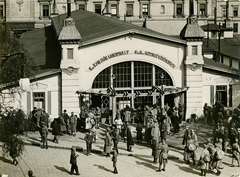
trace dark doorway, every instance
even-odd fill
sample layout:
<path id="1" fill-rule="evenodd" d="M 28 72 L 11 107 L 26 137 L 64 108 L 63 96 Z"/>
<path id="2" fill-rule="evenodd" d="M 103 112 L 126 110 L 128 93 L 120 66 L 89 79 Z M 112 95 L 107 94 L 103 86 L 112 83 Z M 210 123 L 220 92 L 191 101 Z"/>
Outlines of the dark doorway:
<path id="1" fill-rule="evenodd" d="M 164 105 L 166 105 L 167 102 L 169 107 L 170 106 L 172 109 L 175 105 L 174 104 L 174 94 L 168 94 L 170 95 L 165 95 L 164 101 Z"/>
<path id="2" fill-rule="evenodd" d="M 92 105 L 92 107 L 101 107 L 101 96 L 97 95 L 92 95 L 91 99 Z"/>

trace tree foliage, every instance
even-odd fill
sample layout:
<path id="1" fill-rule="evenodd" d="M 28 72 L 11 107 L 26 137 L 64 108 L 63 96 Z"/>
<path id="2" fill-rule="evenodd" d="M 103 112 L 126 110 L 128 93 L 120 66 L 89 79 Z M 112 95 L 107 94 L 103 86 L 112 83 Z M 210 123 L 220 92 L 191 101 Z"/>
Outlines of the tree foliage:
<path id="1" fill-rule="evenodd" d="M 0 99 L 0 141 L 4 143 L 2 147 L 4 155 L 9 153 L 11 157 L 13 153 L 16 156 L 20 156 L 24 149 L 24 143 L 21 138 L 27 131 L 27 126 L 28 124 L 25 113 L 20 109 L 16 110 L 5 105 L 4 103 L 4 99 L 6 96 L 6 94 L 14 98 L 14 95 L 20 91 L 17 88 L 19 81 L 19 79 L 23 77 L 34 78 L 34 74 L 38 67 L 34 60 L 28 54 L 24 47 L 19 40 L 5 23 L 0 23 Z M 10 152 L 15 152 L 11 153 Z"/>
<path id="2" fill-rule="evenodd" d="M 25 76 L 25 77 L 32 78 L 34 77 L 34 73 L 38 68 L 36 63 L 28 54 L 21 42 L 19 38 L 17 38 L 7 25 L 7 24 L 3 23 L 1 24 L 0 25 L 0 52 L 1 56 L 0 67 L 1 65 L 0 72 L 0 80 L 1 84 L 17 83 L 22 76 L 23 78 L 23 72 Z M 24 64 L 26 67 L 23 68 Z"/>
<path id="3" fill-rule="evenodd" d="M 25 113 L 20 109 L 17 110 L 13 109 L 7 109 L 3 111 L 2 111 L 0 115 L 1 116 L 0 123 L 0 139 L 3 143 L 2 150 L 3 148 L 3 154 L 5 155 L 10 153 L 11 154 L 13 150 L 14 152 L 14 153 L 17 157 L 21 155 L 23 153 L 24 149 L 24 141 L 23 143 L 21 136 L 22 138 L 25 134 L 26 136 L 28 122 Z"/>

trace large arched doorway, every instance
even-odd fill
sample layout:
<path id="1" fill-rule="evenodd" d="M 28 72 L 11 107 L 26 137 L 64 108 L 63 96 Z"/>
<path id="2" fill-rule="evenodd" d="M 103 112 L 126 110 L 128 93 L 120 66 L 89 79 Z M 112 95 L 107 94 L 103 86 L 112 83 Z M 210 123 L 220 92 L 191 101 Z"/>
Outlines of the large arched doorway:
<path id="1" fill-rule="evenodd" d="M 108 87 L 114 88 L 116 95 L 114 96 L 116 109 L 121 109 L 128 105 L 134 108 L 142 107 L 147 104 L 151 105 L 160 102 L 159 96 L 155 96 L 149 95 L 149 90 L 155 85 L 159 86 L 164 85 L 169 86 L 173 86 L 173 82 L 171 77 L 166 71 L 159 67 L 155 65 L 146 62 L 134 61 L 130 61 L 128 62 L 124 62 L 113 65 L 105 69 L 98 74 L 94 80 L 92 85 L 92 89 L 96 89 L 107 90 Z M 101 96 L 93 96 L 91 100 L 92 105 L 101 107 L 103 111 L 113 107 L 113 104 L 111 104 L 111 97 Z M 174 100 L 168 100 L 169 104 L 173 104 Z M 140 95 L 136 97 L 135 93 L 138 91 Z"/>

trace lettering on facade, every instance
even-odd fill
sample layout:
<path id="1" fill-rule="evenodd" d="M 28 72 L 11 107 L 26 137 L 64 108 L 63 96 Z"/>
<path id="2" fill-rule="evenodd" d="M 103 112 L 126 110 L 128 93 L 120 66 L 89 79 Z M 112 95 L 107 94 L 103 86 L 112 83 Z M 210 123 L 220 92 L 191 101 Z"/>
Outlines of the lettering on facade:
<path id="1" fill-rule="evenodd" d="M 144 52 L 140 50 L 139 51 L 135 50 L 134 53 L 135 54 L 145 55 L 148 56 L 156 58 L 160 60 L 161 60 L 169 65 L 173 68 L 175 67 L 175 64 L 173 63 L 165 57 L 161 55 L 154 53 L 146 51 Z"/>
<path id="2" fill-rule="evenodd" d="M 105 56 L 104 56 L 100 59 L 93 63 L 92 66 L 89 67 L 90 72 L 91 71 L 96 67 L 102 63 L 112 58 L 124 55 L 128 55 L 129 53 L 129 51 L 127 50 L 125 51 L 121 51 Z"/>
<path id="3" fill-rule="evenodd" d="M 91 71 L 99 65 L 104 62 L 115 57 L 121 56 L 124 55 L 128 55 L 130 54 L 129 50 L 124 50 L 126 51 L 121 51 L 107 55 L 108 56 L 104 56 L 92 64 L 93 65 L 88 68 Z M 135 50 L 133 54 L 144 55 L 156 58 L 166 63 L 172 67 L 173 69 L 175 66 L 175 64 L 174 64 L 169 60 L 165 57 L 161 55 L 154 53 L 146 51 L 138 50 L 140 51 Z"/>

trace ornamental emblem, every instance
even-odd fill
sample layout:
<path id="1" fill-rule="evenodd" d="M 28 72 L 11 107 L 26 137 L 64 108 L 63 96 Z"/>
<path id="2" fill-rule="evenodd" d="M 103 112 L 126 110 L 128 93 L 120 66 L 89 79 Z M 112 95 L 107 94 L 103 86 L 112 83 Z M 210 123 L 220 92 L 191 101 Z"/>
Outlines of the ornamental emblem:
<path id="1" fill-rule="evenodd" d="M 21 11 L 21 8 L 24 2 L 23 0 L 16 0 L 16 2 L 19 8 L 19 11 Z"/>
<path id="2" fill-rule="evenodd" d="M 193 63 L 188 65 L 187 64 L 187 68 L 191 69 L 192 71 L 196 71 L 196 70 L 201 68 L 202 66 L 202 65 L 197 63 Z"/>
<path id="3" fill-rule="evenodd" d="M 62 69 L 62 71 L 68 75 L 70 75 L 74 74 L 78 72 L 79 68 L 75 68 L 70 66 L 70 67 Z"/>

